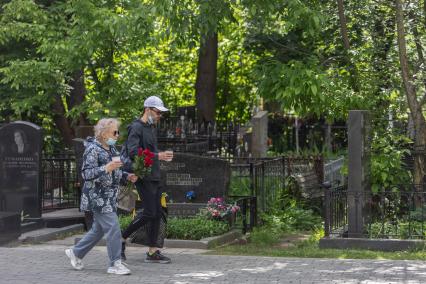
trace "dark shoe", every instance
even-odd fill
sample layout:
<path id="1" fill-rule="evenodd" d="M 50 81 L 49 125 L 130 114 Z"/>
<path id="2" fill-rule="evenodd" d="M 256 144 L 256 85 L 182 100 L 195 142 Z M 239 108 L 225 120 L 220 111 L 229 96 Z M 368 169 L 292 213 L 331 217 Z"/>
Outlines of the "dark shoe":
<path id="1" fill-rule="evenodd" d="M 155 253 L 151 254 L 148 252 L 147 251 L 147 256 L 144 262 L 149 263 L 157 263 L 166 264 L 171 263 L 171 259 L 161 254 L 161 253 L 158 249 Z"/>
<path id="2" fill-rule="evenodd" d="M 126 242 L 122 242 L 121 255 L 121 259 L 122 261 L 126 261 L 126 259 L 127 259 L 125 254 Z"/>

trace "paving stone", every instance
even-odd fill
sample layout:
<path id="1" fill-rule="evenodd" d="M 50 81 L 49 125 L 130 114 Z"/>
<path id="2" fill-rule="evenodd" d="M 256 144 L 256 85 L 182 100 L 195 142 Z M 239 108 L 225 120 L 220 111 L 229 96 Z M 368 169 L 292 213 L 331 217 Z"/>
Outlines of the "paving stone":
<path id="1" fill-rule="evenodd" d="M 41 245 L 30 245 L 8 248 L 0 248 L 0 284 L 61 283 L 69 284 L 94 283 L 165 283 L 169 284 L 239 283 L 343 283 L 426 283 L 426 262 L 420 261 L 360 260 L 289 258 L 241 256 L 225 256 L 203 255 L 197 250 L 167 249 L 163 252 L 172 258 L 172 263 L 167 265 L 155 264 L 147 264 L 143 262 L 146 248 L 135 247 L 129 248 L 127 252 L 128 258 L 126 262 L 132 271 L 132 275 L 124 276 L 108 275 L 106 271 L 107 267 L 107 253 L 105 247 L 96 247 L 84 258 L 85 268 L 82 272 L 73 270 L 63 251 L 68 246 L 43 244 Z"/>

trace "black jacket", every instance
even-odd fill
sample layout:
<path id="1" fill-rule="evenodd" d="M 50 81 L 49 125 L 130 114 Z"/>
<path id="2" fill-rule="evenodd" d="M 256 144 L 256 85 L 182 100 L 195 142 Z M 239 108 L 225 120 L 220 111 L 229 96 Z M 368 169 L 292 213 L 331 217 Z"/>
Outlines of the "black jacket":
<path id="1" fill-rule="evenodd" d="M 153 166 L 152 164 L 151 174 L 144 178 L 150 180 L 160 180 L 160 169 L 158 157 L 158 146 L 156 128 L 152 125 L 143 122 L 139 119 L 135 119 L 127 128 L 128 132 L 128 136 L 126 141 L 123 147 L 122 153 L 122 157 L 127 155 L 131 161 L 133 161 L 138 152 L 138 148 L 148 149 L 155 154 L 154 161 Z M 128 165 L 126 170 L 131 171 Z"/>

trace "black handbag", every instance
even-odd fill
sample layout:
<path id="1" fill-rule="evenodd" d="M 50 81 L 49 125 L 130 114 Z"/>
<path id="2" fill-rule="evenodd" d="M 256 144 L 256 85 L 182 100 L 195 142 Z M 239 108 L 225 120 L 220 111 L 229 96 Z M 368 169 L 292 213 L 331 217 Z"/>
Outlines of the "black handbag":
<path id="1" fill-rule="evenodd" d="M 151 246 L 150 245 L 148 238 L 150 232 L 149 231 L 151 228 L 149 221 L 139 228 L 133 233 L 130 236 L 131 243 L 134 243 L 147 246 Z M 168 213 L 166 207 L 161 207 L 161 215 L 159 228 L 158 237 L 154 246 L 161 249 L 164 245 L 164 239 L 166 238 L 167 230 L 167 221 Z M 140 209 L 135 218 L 143 218 L 143 209 Z"/>

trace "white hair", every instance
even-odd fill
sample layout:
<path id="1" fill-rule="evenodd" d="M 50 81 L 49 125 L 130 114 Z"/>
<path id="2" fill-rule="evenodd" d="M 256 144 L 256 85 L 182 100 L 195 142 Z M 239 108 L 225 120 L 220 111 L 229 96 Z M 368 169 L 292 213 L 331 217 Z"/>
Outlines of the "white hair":
<path id="1" fill-rule="evenodd" d="M 94 127 L 94 134 L 97 139 L 101 138 L 101 135 L 106 131 L 113 125 L 117 125 L 118 128 L 120 124 L 120 123 L 117 119 L 113 118 L 101 118 Z"/>

